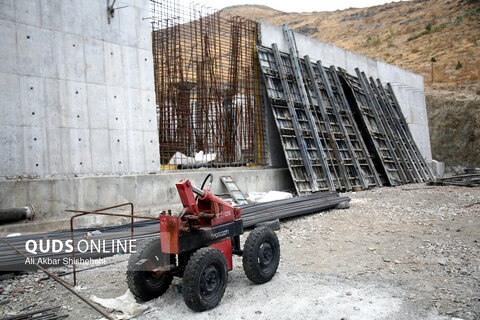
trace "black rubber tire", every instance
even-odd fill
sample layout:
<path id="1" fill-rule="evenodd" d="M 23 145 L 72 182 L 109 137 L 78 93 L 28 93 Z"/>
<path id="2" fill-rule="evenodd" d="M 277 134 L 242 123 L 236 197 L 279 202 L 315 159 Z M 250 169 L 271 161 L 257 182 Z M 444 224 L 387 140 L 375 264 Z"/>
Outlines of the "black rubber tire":
<path id="1" fill-rule="evenodd" d="M 269 228 L 261 227 L 253 230 L 248 236 L 244 246 L 243 255 L 243 265 L 244 271 L 248 279 L 257 284 L 262 284 L 270 281 L 275 274 L 279 264 L 280 256 L 280 247 L 278 239 L 274 231 Z"/>
<path id="2" fill-rule="evenodd" d="M 185 302 L 188 307 L 195 311 L 203 311 L 211 309 L 217 306 L 223 297 L 228 279 L 228 267 L 226 259 L 222 252 L 217 249 L 209 247 L 205 247 L 198 250 L 191 256 L 186 266 L 182 282 L 183 297 Z"/>
<path id="3" fill-rule="evenodd" d="M 149 259 L 152 263 L 152 267 L 157 267 L 171 264 L 176 265 L 176 256 L 172 254 L 161 253 L 161 240 L 158 238 L 143 240 L 136 248 L 136 252 L 131 254 L 128 264 L 126 276 L 128 286 L 130 290 L 137 299 L 143 301 L 147 301 L 158 297 L 165 293 L 169 287 L 173 279 L 173 275 L 169 272 L 167 272 L 157 277 L 156 277 L 150 272 L 142 271 L 142 268 L 136 265 L 137 262 L 143 259 Z"/>

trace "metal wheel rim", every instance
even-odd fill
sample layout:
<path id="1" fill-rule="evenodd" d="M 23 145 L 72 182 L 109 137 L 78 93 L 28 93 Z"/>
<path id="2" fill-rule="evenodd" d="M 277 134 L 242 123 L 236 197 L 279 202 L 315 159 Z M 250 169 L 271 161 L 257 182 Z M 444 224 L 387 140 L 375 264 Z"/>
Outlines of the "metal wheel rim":
<path id="1" fill-rule="evenodd" d="M 262 272 L 267 273 L 273 268 L 276 255 L 273 246 L 270 242 L 265 241 L 260 246 L 259 245 L 257 262 L 259 267 Z"/>
<path id="2" fill-rule="evenodd" d="M 259 258 L 259 262 L 262 267 L 268 267 L 272 262 L 274 257 L 274 253 L 272 247 L 268 242 L 265 242 L 260 245 L 258 254 Z"/>
<path id="3" fill-rule="evenodd" d="M 221 264 L 214 262 L 205 267 L 202 271 L 200 278 L 200 282 L 199 284 L 200 288 L 200 292 L 203 298 L 207 300 L 213 300 L 220 292 L 223 285 L 224 280 L 223 273 L 224 273 Z"/>

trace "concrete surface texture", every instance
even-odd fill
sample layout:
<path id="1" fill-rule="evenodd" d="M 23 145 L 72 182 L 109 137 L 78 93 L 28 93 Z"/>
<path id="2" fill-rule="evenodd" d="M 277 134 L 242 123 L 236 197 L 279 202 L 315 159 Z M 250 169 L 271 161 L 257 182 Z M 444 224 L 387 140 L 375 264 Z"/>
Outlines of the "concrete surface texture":
<path id="1" fill-rule="evenodd" d="M 21 176 L 39 178 L 93 174 L 144 173 L 159 170 L 159 158 L 153 71 L 153 62 L 149 19 L 149 0 L 117 0 L 115 6 L 124 8 L 117 10 L 109 24 L 107 17 L 107 1 L 91 0 L 0 0 L 0 105 L 0 178 Z"/>
<path id="2" fill-rule="evenodd" d="M 312 61 L 321 60 L 324 66 L 328 66 L 333 65 L 344 69 L 351 74 L 355 75 L 355 67 L 359 69 L 375 79 L 379 78 L 384 84 L 390 82 L 414 138 L 422 154 L 427 161 L 432 159 L 424 90 L 424 85 L 422 76 L 386 63 L 357 54 L 349 51 L 294 32 L 294 35 L 300 57 L 308 55 Z M 288 47 L 284 37 L 282 28 L 262 21 L 259 25 L 259 41 L 262 46 L 270 47 L 274 43 L 278 44 L 279 51 L 288 52 Z"/>

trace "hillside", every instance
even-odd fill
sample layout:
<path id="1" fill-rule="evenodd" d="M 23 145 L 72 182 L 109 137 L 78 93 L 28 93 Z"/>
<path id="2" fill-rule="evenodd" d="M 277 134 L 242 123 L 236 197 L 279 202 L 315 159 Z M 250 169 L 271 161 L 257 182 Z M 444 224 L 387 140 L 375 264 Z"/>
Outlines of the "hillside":
<path id="1" fill-rule="evenodd" d="M 242 16 L 254 20 L 261 20 L 280 26 L 286 22 L 296 31 L 319 40 L 389 63 L 422 75 L 425 81 L 427 109 L 433 158 L 449 165 L 480 166 L 480 0 L 419 0 L 397 2 L 361 9 L 352 8 L 340 11 L 328 12 L 316 12 L 286 13 L 263 6 L 249 5 L 229 7 L 222 10 L 225 14 Z"/>
<path id="2" fill-rule="evenodd" d="M 409 1 L 397 2 L 366 8 L 357 9 L 353 8 L 335 12 L 316 12 L 286 13 L 263 6 L 249 5 L 229 7 L 221 10 L 227 14 L 243 16 L 255 20 L 262 20 L 280 26 L 286 22 L 296 31 L 319 40 L 404 68 L 424 76 L 426 86 L 440 87 L 453 86 L 463 86 L 476 88 L 480 83 L 480 2 L 476 0 L 467 1 L 455 0 L 428 0 L 426 1 Z M 433 63 L 433 85 L 431 79 L 432 57 L 437 61 Z"/>

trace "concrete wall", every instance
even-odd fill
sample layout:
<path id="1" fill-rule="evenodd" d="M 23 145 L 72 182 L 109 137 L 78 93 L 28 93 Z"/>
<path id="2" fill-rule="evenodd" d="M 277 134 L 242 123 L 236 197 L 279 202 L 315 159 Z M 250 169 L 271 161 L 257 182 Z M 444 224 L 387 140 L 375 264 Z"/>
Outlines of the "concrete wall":
<path id="1" fill-rule="evenodd" d="M 169 172 L 160 172 L 158 135 L 157 130 L 150 21 L 146 18 L 150 17 L 149 0 L 117 0 L 115 7 L 128 6 L 117 11 L 109 24 L 107 18 L 107 0 L 0 0 L 0 164 L 0 208 L 22 207 L 30 203 L 35 207 L 37 221 L 24 224 L 31 230 L 43 231 L 46 223 L 60 227 L 72 215 L 64 213 L 66 209 L 92 209 L 130 201 L 140 210 L 152 208 L 175 209 L 181 204 L 174 184 L 179 180 L 187 178 L 199 186 L 209 170 L 188 170 Z M 215 169 L 214 192 L 226 192 L 219 179 L 219 175 L 232 175 L 244 192 L 291 189 L 293 185 L 287 169 L 236 168 L 232 169 Z M 10 232 L 14 227 L 6 225 L 0 231 Z"/>
<path id="2" fill-rule="evenodd" d="M 21 207 L 33 202 L 39 223 L 55 223 L 68 220 L 71 214 L 64 211 L 67 209 L 92 210 L 121 203 L 133 202 L 137 209 L 143 210 L 153 208 L 165 210 L 170 209 L 178 210 L 181 204 L 175 185 L 180 179 L 189 179 L 196 186 L 200 187 L 207 174 L 211 172 L 214 176 L 212 191 L 216 193 L 226 193 L 227 191 L 220 180 L 220 176 L 224 175 L 233 177 L 237 184 L 246 195 L 252 191 L 263 192 L 273 190 L 285 190 L 292 189 L 293 185 L 288 169 L 260 168 L 232 168 L 183 170 L 146 175 L 89 176 L 73 178 L 55 178 L 16 180 L 5 181 L 0 184 L 0 208 Z M 14 229 L 6 227 L 0 228 L 0 232 L 7 230 L 11 232 Z"/>
<path id="3" fill-rule="evenodd" d="M 77 175 L 122 173 L 146 173 L 159 170 L 159 158 L 151 41 L 149 20 L 141 19 L 149 16 L 149 0 L 117 0 L 115 7 L 128 6 L 117 11 L 109 24 L 107 20 L 107 0 L 0 0 L 0 174 L 0 178 L 17 177 L 67 177 Z"/>
<path id="4" fill-rule="evenodd" d="M 378 78 L 384 83 L 391 83 L 393 89 L 408 123 L 413 136 L 425 159 L 430 160 L 432 159 L 424 90 L 423 77 L 419 75 L 386 63 L 366 57 L 332 45 L 313 39 L 295 32 L 294 33 L 298 51 L 300 56 L 309 55 L 312 61 L 321 60 L 325 66 L 335 65 L 344 69 L 351 74 L 356 74 L 354 69 L 358 67 L 360 70 L 365 72 L 367 76 Z M 270 47 L 276 42 L 280 51 L 288 52 L 288 47 L 284 37 L 282 28 L 261 21 L 259 26 L 260 44 L 264 46 Z"/>

